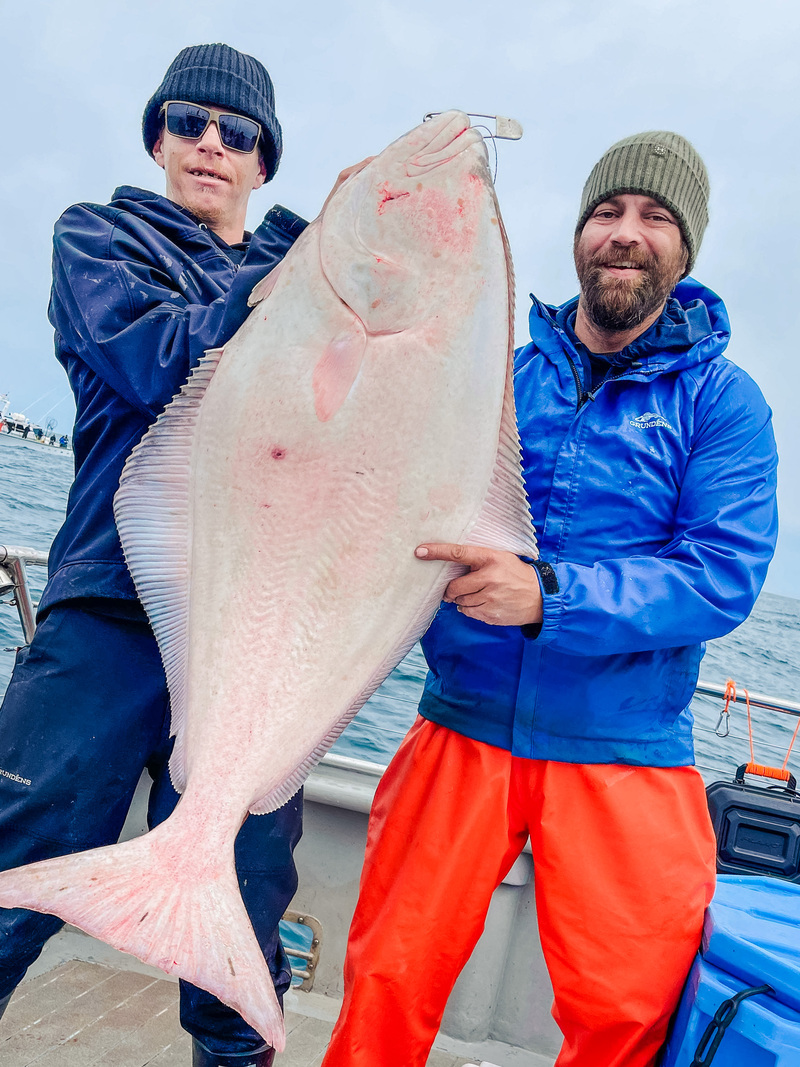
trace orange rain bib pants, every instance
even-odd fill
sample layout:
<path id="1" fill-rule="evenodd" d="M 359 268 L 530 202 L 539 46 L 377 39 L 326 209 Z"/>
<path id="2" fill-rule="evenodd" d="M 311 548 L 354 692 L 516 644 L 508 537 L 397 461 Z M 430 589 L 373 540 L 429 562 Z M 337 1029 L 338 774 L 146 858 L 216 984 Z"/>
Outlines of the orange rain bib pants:
<path id="1" fill-rule="evenodd" d="M 424 1067 L 452 987 L 482 931 L 490 899 L 530 835 L 535 869 L 535 890 L 540 939 L 555 994 L 553 1014 L 565 1038 L 555 1067 L 652 1067 L 700 941 L 704 912 L 714 891 L 715 845 L 700 774 L 692 767 L 661 768 L 571 764 L 525 759 L 418 718 L 384 775 L 373 803 L 359 899 L 350 932 L 345 969 L 345 999 L 323 1067 Z"/>

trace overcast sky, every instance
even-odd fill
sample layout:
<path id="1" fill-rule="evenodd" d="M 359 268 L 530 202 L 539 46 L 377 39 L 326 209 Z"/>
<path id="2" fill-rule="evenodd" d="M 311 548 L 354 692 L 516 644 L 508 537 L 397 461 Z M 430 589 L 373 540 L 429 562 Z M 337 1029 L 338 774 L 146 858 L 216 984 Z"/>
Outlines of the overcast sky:
<path id="1" fill-rule="evenodd" d="M 65 376 L 52 356 L 52 333 L 46 318 L 52 226 L 59 214 L 74 201 L 106 202 L 120 183 L 163 191 L 163 174 L 145 153 L 140 136 L 141 112 L 171 60 L 184 45 L 222 40 L 263 60 L 273 76 L 286 149 L 276 180 L 251 198 L 250 228 L 275 201 L 313 218 L 341 167 L 378 151 L 430 112 L 450 107 L 513 116 L 524 125 L 523 141 L 499 143 L 498 193 L 512 244 L 517 280 L 517 340 L 525 341 L 529 292 L 559 304 L 577 291 L 570 244 L 582 186 L 595 160 L 618 138 L 646 129 L 673 129 L 690 138 L 705 159 L 711 178 L 711 221 L 693 274 L 723 297 L 733 322 L 730 356 L 756 378 L 773 409 L 780 454 L 781 537 L 766 589 L 800 598 L 800 372 L 796 350 L 800 309 L 798 182 L 800 7 L 795 0 L 500 0 L 444 0 L 193 0 L 102 2 L 98 0 L 0 0 L 5 149 L 0 181 L 2 212 L 0 327 L 3 339 L 0 390 L 33 418 L 55 417 L 61 432 L 70 430 L 73 412 Z"/>

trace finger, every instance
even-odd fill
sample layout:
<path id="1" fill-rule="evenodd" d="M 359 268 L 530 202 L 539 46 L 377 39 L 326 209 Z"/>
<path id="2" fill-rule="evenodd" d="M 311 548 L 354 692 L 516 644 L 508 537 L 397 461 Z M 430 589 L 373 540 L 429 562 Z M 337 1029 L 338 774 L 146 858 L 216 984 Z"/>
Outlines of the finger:
<path id="1" fill-rule="evenodd" d="M 450 601 L 455 601 L 463 596 L 478 593 L 485 589 L 486 583 L 480 575 L 480 571 L 475 572 L 469 572 L 463 576 L 450 582 L 446 588 L 443 599 Z"/>
<path id="2" fill-rule="evenodd" d="M 466 606 L 458 606 L 457 610 L 465 616 L 490 625 L 504 625 L 500 612 L 496 612 L 491 610 L 487 610 L 485 605 L 472 607 Z"/>
<path id="3" fill-rule="evenodd" d="M 333 197 L 347 180 L 365 168 L 375 157 L 371 156 L 366 158 L 358 163 L 348 167 L 340 172 L 333 187 L 326 198 L 322 208 L 323 213 Z"/>
<path id="4" fill-rule="evenodd" d="M 445 543 L 426 543 L 417 547 L 415 554 L 418 559 L 457 562 L 471 567 L 484 565 L 491 557 L 491 550 L 484 549 L 479 547 Z"/>
<path id="5" fill-rule="evenodd" d="M 460 607 L 467 607 L 474 608 L 483 606 L 489 603 L 484 592 L 480 591 L 469 595 L 461 595 L 456 598 L 452 598 L 452 602 L 456 603 Z"/>
<path id="6" fill-rule="evenodd" d="M 483 605 L 472 606 L 464 606 L 458 605 L 457 610 L 467 617 L 490 624 L 494 623 L 494 615 L 491 611 L 487 611 Z"/>
<path id="7" fill-rule="evenodd" d="M 340 173 L 336 183 L 336 187 L 340 186 L 349 178 L 363 170 L 375 157 L 369 156 L 361 161 L 345 168 Z"/>
<path id="8" fill-rule="evenodd" d="M 361 161 L 348 168 L 348 175 L 352 175 L 358 173 L 376 158 L 373 154 L 370 156 L 366 157 Z"/>

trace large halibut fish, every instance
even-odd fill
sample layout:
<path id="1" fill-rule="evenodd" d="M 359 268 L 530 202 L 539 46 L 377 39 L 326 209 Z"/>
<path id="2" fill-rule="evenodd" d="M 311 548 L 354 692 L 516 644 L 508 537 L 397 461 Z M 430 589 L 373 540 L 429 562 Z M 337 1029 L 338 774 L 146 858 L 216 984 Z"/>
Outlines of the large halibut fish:
<path id="1" fill-rule="evenodd" d="M 482 139 L 462 112 L 447 112 L 411 130 L 340 187 L 284 259 L 253 291 L 251 316 L 224 349 L 209 353 L 129 458 L 115 503 L 117 522 L 129 566 L 157 637 L 169 683 L 175 748 L 169 770 L 181 800 L 169 820 L 136 840 L 20 868 L 0 875 L 0 905 L 51 912 L 123 950 L 208 990 L 238 1011 L 269 1043 L 283 1049 L 283 1026 L 271 979 L 241 899 L 234 866 L 234 839 L 248 812 L 265 813 L 287 802 L 353 715 L 426 628 L 456 567 L 416 560 L 413 548 L 424 541 L 469 542 L 534 556 L 535 543 L 521 478 L 511 375 L 512 269 Z"/>

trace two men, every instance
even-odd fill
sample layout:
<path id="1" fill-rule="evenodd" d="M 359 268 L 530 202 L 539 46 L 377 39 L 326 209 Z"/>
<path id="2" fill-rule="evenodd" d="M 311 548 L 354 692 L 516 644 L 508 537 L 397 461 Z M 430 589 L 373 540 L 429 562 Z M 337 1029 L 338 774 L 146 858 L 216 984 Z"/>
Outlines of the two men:
<path id="1" fill-rule="evenodd" d="M 444 604 L 422 643 L 430 670 L 416 721 L 382 779 L 372 809 L 364 871 L 345 964 L 345 1001 L 323 1067 L 424 1067 L 454 981 L 480 935 L 492 892 L 531 836 L 539 932 L 555 995 L 554 1016 L 565 1037 L 556 1067 L 652 1067 L 699 942 L 703 915 L 714 888 L 715 847 L 701 779 L 693 766 L 690 706 L 704 640 L 723 635 L 747 617 L 763 582 L 776 539 L 776 455 L 768 407 L 753 381 L 723 356 L 730 332 L 724 305 L 716 295 L 689 277 L 709 218 L 707 169 L 690 143 L 672 132 L 648 132 L 618 142 L 598 161 L 585 186 L 573 244 L 581 295 L 556 309 L 533 300 L 530 343 L 516 353 L 515 387 L 525 481 L 542 555 L 533 566 L 508 553 L 451 545 L 420 545 L 420 560 L 458 560 L 470 570 L 448 586 Z"/>
<path id="2" fill-rule="evenodd" d="M 531 835 L 535 860 L 538 916 L 564 1041 L 558 1067 L 652 1064 L 698 941 L 702 914 L 713 887 L 714 850 L 701 782 L 692 767 L 689 705 L 703 640 L 726 632 L 748 614 L 762 582 L 775 539 L 775 457 L 767 407 L 752 381 L 723 357 L 729 326 L 720 299 L 689 278 L 707 220 L 707 180 L 702 161 L 683 138 L 660 132 L 629 138 L 608 151 L 587 181 L 575 236 L 581 297 L 555 310 L 533 301 L 530 343 L 518 353 L 516 383 L 525 475 L 543 557 L 534 567 L 502 552 L 428 544 L 419 558 L 459 558 L 471 571 L 455 582 L 423 645 L 432 668 L 418 720 L 384 778 L 373 812 L 362 894 L 352 930 L 345 1007 L 325 1064 L 424 1064 L 448 994 L 481 929 L 491 893 Z M 0 777 L 0 861 L 7 867 L 115 840 L 143 766 L 153 775 L 150 824 L 164 820 L 178 800 L 167 777 L 169 710 L 158 652 L 123 561 L 110 507 L 125 458 L 207 348 L 223 345 L 245 318 L 249 290 L 284 254 L 305 224 L 286 209 L 274 208 L 252 236 L 243 233 L 248 195 L 273 176 L 282 151 L 271 81 L 261 64 L 221 44 L 181 51 L 144 112 L 144 145 L 166 172 L 166 198 L 123 186 L 108 205 L 76 205 L 56 226 L 52 315 L 58 352 L 77 395 L 76 476 L 64 525 L 54 544 L 36 639 L 20 653 L 0 718 L 3 765 L 32 786 Z M 292 851 L 301 830 L 297 798 L 276 814 L 246 821 L 236 846 L 244 899 L 281 993 L 289 975 L 274 927 L 296 887 Z M 207 994 L 183 984 L 181 1009 L 198 1065 L 271 1064 L 273 1054 L 241 1019 Z M 0 916 L 0 1006 L 60 922 L 53 917 L 12 910 Z M 460 913 L 461 944 L 435 936 L 445 908 Z"/>
<path id="3" fill-rule="evenodd" d="M 77 405 L 74 444 L 76 472 L 64 523 L 51 548 L 48 583 L 39 606 L 38 628 L 31 646 L 20 651 L 0 715 L 0 765 L 15 774 L 0 778 L 0 865 L 5 868 L 113 842 L 119 834 L 141 771 L 146 767 L 153 779 L 148 815 L 150 826 L 165 820 L 178 801 L 166 768 L 171 749 L 168 697 L 159 652 L 125 564 L 111 509 L 125 459 L 207 350 L 224 344 L 248 316 L 247 297 L 255 285 L 283 256 L 306 224 L 286 208 L 273 207 L 253 235 L 243 232 L 249 195 L 273 177 L 282 153 L 282 136 L 269 75 L 260 62 L 221 43 L 186 48 L 177 56 L 143 112 L 143 138 L 146 149 L 166 173 L 166 197 L 128 186 L 117 189 L 109 205 L 78 204 L 65 211 L 55 230 L 50 318 L 55 328 L 56 353 L 70 379 Z M 289 985 L 290 970 L 277 935 L 277 924 L 297 886 L 292 853 L 301 832 L 300 796 L 273 814 L 247 819 L 236 842 L 236 860 L 245 902 L 280 996 Z M 181 983 L 181 1022 L 192 1035 L 195 1067 L 268 1067 L 275 1054 L 237 1014 L 202 990 Z M 18 910 L 0 911 L 0 1013 L 46 940 L 62 925 L 56 917 Z"/>

